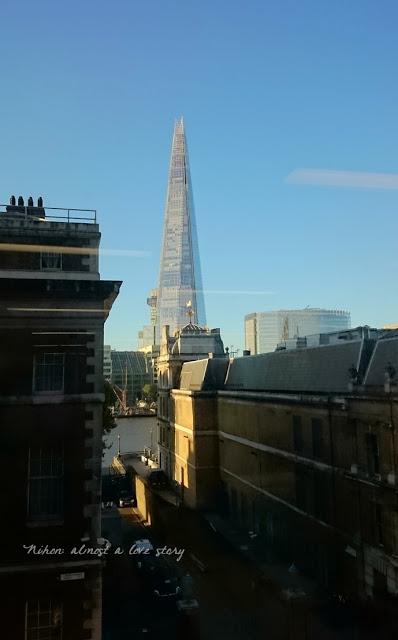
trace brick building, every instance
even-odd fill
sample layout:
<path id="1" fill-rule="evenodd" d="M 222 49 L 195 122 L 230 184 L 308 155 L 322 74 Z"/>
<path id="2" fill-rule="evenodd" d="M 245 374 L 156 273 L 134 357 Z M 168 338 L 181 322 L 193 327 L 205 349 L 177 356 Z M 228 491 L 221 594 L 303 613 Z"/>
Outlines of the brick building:
<path id="1" fill-rule="evenodd" d="M 21 198 L 16 205 L 14 198 L 0 213 L 0 492 L 3 517 L 0 532 L 0 603 L 2 635 L 9 640 L 31 640 L 41 637 L 66 640 L 100 639 L 101 635 L 101 561 L 96 555 L 70 554 L 73 547 L 97 547 L 100 539 L 103 376 L 103 326 L 119 290 L 120 282 L 99 280 L 98 264 L 99 230 L 94 212 L 44 209 L 41 198 L 36 207 L 30 198 L 26 207 Z"/>

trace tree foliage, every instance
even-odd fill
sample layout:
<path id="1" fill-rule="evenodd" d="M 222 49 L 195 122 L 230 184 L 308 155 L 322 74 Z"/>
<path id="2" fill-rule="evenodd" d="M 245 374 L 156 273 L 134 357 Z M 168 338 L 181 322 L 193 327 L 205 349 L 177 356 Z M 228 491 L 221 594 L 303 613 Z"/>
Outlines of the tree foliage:
<path id="1" fill-rule="evenodd" d="M 103 433 L 104 435 L 110 432 L 114 428 L 116 427 L 116 422 L 114 417 L 112 411 L 111 407 L 113 407 L 115 403 L 114 398 L 114 394 L 111 385 L 106 379 L 104 383 L 104 388 L 105 400 L 103 406 Z"/>
<path id="2" fill-rule="evenodd" d="M 150 401 L 155 401 L 157 397 L 157 385 L 148 383 L 143 386 L 142 391 L 143 398 Z"/>

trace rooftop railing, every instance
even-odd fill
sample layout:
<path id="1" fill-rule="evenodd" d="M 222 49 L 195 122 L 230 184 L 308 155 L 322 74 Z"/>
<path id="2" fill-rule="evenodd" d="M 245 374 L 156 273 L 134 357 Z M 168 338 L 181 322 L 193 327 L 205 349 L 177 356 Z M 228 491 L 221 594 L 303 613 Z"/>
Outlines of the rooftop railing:
<path id="1" fill-rule="evenodd" d="M 51 207 L 45 206 L 41 207 L 33 206 L 24 206 L 5 204 L 0 204 L 0 219 L 4 217 L 11 218 L 16 217 L 19 219 L 33 219 L 54 222 L 80 223 L 97 224 L 97 211 L 94 209 L 83 209 L 69 208 Z"/>

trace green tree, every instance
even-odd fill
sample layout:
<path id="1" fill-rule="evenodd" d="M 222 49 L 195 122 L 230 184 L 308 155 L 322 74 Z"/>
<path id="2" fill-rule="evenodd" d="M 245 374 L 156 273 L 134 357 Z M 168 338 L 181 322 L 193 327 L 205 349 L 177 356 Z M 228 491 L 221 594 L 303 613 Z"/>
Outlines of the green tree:
<path id="1" fill-rule="evenodd" d="M 115 403 L 113 390 L 109 382 L 106 379 L 104 382 L 104 391 L 105 399 L 103 405 L 103 419 L 102 423 L 103 429 L 103 449 L 107 448 L 106 447 L 104 436 L 108 434 L 111 430 L 117 426 L 115 418 L 112 412 L 112 408 Z"/>
<path id="2" fill-rule="evenodd" d="M 156 401 L 157 395 L 157 385 L 153 384 L 146 383 L 142 388 L 142 392 L 144 399 L 151 401 Z"/>

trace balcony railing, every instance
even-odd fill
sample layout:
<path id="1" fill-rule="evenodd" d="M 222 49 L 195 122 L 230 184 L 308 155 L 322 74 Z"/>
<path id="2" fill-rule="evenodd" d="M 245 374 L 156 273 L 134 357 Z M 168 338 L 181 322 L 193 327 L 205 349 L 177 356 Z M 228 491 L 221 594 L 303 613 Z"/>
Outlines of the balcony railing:
<path id="1" fill-rule="evenodd" d="M 18 217 L 18 219 L 33 219 L 47 221 L 74 223 L 87 223 L 96 224 L 97 220 L 97 211 L 94 209 L 81 209 L 71 208 L 26 206 L 0 204 L 0 218 L 5 217 L 9 218 Z"/>

